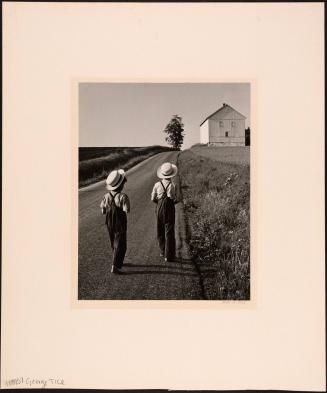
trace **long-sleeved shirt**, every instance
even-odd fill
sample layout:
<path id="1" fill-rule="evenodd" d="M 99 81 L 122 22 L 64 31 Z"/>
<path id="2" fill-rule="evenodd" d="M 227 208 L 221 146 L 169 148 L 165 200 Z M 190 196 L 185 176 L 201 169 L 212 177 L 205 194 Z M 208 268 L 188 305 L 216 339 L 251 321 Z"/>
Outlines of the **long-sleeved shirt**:
<path id="1" fill-rule="evenodd" d="M 120 208 L 127 213 L 131 212 L 130 211 L 130 203 L 129 199 L 127 195 L 123 193 L 117 193 L 116 196 L 114 191 L 113 191 L 110 197 L 109 193 L 105 194 L 101 202 L 100 207 L 103 213 L 104 213 L 103 209 L 107 209 L 109 208 L 112 195 L 115 195 L 114 199 L 115 201 L 116 206 Z"/>
<path id="2" fill-rule="evenodd" d="M 152 191 L 151 196 L 151 200 L 155 202 L 162 198 L 163 194 L 164 194 L 164 190 L 161 183 L 161 181 L 166 189 L 167 195 L 167 196 L 172 199 L 175 203 L 179 203 L 180 198 L 178 190 L 176 186 L 171 180 L 164 179 L 155 184 Z"/>

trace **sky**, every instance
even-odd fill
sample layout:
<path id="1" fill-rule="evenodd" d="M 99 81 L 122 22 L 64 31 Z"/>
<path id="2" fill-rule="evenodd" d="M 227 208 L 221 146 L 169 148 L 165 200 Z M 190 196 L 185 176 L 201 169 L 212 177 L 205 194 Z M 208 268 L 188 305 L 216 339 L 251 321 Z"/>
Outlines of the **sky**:
<path id="1" fill-rule="evenodd" d="M 165 139 L 166 135 L 163 131 L 173 115 L 177 114 L 182 117 L 185 133 L 183 149 L 188 148 L 194 144 L 199 143 L 200 135 L 200 125 L 206 117 L 217 110 L 225 103 L 231 106 L 246 117 L 245 127 L 250 126 L 250 83 L 80 83 L 79 88 L 79 147 L 91 147 L 166 145 Z"/>

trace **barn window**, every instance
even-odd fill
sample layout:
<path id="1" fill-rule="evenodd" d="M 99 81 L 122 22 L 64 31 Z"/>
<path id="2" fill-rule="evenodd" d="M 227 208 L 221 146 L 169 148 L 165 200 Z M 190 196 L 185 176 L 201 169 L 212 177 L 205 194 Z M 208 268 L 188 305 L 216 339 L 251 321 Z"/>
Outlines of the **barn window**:
<path id="1" fill-rule="evenodd" d="M 220 127 L 224 127 L 224 122 L 223 121 L 219 121 L 219 125 Z"/>
<path id="2" fill-rule="evenodd" d="M 232 121 L 231 125 L 232 127 L 236 127 L 236 122 L 234 121 Z"/>
<path id="3" fill-rule="evenodd" d="M 228 132 L 225 132 L 225 137 L 228 137 Z"/>

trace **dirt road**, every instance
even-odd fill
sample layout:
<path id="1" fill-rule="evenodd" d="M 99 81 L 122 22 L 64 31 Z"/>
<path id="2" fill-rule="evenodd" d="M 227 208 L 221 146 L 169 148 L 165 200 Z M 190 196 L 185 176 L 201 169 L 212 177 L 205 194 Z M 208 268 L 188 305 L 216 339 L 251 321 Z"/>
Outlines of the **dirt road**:
<path id="1" fill-rule="evenodd" d="M 160 257 L 156 237 L 156 228 L 155 205 L 149 200 L 153 185 L 157 180 L 156 171 L 158 166 L 167 161 L 176 163 L 178 152 L 164 152 L 156 155 L 138 165 L 127 172 L 128 181 L 124 191 L 129 195 L 131 202 L 131 211 L 128 217 L 127 250 L 122 275 L 114 275 L 110 273 L 111 263 L 111 251 L 106 227 L 99 208 L 102 197 L 106 193 L 104 182 L 79 190 L 79 240 L 78 285 L 79 299 L 115 299 L 130 300 L 134 299 L 165 300 L 203 299 L 203 290 L 201 280 L 196 267 L 189 258 L 185 241 L 185 230 L 182 204 L 176 205 L 176 235 L 177 259 L 173 262 L 166 262 Z"/>

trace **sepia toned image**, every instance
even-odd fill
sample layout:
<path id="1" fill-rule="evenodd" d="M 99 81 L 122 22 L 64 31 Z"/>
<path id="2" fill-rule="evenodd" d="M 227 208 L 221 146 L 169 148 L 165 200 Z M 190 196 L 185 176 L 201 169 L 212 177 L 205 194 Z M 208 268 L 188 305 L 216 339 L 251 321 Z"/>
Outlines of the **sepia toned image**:
<path id="1" fill-rule="evenodd" d="M 60 389 L 203 391 L 326 391 L 325 314 L 325 177 L 324 4 L 304 2 L 291 3 L 163 2 L 3 2 L 3 33 L 2 220 L 1 389 L 55 388 Z"/>
<path id="2" fill-rule="evenodd" d="M 251 83 L 119 83 L 79 82 L 78 87 L 78 122 L 79 144 L 78 183 L 78 300 L 250 300 L 251 275 L 250 262 L 250 154 L 251 116 L 250 103 Z"/>

